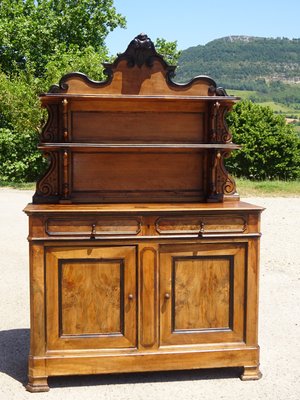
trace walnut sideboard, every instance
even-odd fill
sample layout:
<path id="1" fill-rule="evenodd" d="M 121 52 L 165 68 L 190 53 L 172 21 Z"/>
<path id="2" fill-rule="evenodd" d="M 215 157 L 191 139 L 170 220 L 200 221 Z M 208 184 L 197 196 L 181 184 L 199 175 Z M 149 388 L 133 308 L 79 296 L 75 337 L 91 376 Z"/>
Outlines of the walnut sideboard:
<path id="1" fill-rule="evenodd" d="M 258 286 L 260 223 L 261 207 L 239 201 L 233 178 L 227 172 L 223 162 L 236 147 L 224 119 L 226 114 L 238 99 L 227 95 L 211 78 L 200 76 L 186 84 L 176 84 L 171 79 L 174 71 L 155 50 L 152 41 L 145 35 L 138 35 L 113 64 L 106 64 L 107 81 L 96 82 L 79 73 L 68 74 L 47 93 L 41 96 L 42 105 L 48 108 L 49 119 L 41 135 L 39 147 L 50 160 L 48 169 L 38 183 L 32 204 L 27 205 L 25 211 L 29 217 L 31 330 L 28 391 L 49 391 L 48 376 L 228 367 L 243 367 L 242 380 L 259 379 L 258 312 Z"/>

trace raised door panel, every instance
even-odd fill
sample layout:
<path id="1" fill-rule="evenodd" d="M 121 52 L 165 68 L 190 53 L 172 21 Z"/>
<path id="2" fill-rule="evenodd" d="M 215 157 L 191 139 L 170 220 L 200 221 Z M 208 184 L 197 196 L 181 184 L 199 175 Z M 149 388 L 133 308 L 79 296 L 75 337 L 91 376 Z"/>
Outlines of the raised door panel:
<path id="1" fill-rule="evenodd" d="M 136 277 L 135 246 L 121 246 L 119 247 L 83 247 L 46 248 L 46 255 L 47 344 L 48 350 L 63 349 L 109 348 L 136 347 Z"/>
<path id="2" fill-rule="evenodd" d="M 161 345 L 200 344 L 207 343 L 244 342 L 245 296 L 246 258 L 246 243 L 241 243 L 227 244 L 163 245 L 160 250 L 160 294 L 161 310 Z"/>

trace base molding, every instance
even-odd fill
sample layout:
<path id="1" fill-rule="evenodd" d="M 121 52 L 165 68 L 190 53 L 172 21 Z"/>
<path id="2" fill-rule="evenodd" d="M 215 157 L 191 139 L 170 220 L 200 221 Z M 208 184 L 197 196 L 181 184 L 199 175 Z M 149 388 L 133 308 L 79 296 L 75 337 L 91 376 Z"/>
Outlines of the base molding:
<path id="1" fill-rule="evenodd" d="M 243 373 L 240 377 L 241 380 L 244 381 L 258 380 L 262 378 L 262 374 L 259 368 L 259 365 L 255 366 L 250 366 L 252 367 L 246 366 L 245 365 Z"/>
<path id="2" fill-rule="evenodd" d="M 33 393 L 44 392 L 48 392 L 50 389 L 48 385 L 48 377 L 29 377 L 29 381 L 27 385 L 26 386 L 26 390 Z"/>
<path id="3" fill-rule="evenodd" d="M 83 375 L 117 373 L 162 371 L 196 369 L 222 368 L 231 367 L 242 367 L 245 369 L 239 379 L 244 381 L 261 379 L 262 375 L 259 369 L 258 358 L 259 348 L 249 348 L 247 349 L 231 349 L 207 350 L 187 352 L 170 352 L 166 351 L 158 352 L 137 352 L 134 354 L 126 354 L 111 355 L 100 353 L 97 355 L 74 355 L 59 354 L 43 357 L 38 357 L 37 360 L 45 362 L 45 372 L 46 376 L 33 377 L 29 375 L 29 382 L 25 389 L 30 392 L 48 392 L 49 388 L 47 380 L 49 376 Z M 251 366 L 248 364 L 257 364 Z"/>

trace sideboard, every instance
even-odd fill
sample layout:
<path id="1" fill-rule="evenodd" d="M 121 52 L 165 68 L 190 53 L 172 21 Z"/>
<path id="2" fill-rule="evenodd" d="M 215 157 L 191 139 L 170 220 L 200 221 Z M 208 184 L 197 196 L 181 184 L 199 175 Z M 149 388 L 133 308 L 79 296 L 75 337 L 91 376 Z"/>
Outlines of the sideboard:
<path id="1" fill-rule="evenodd" d="M 242 380 L 259 379 L 258 303 L 260 216 L 263 208 L 240 201 L 233 178 L 226 171 L 224 161 L 237 146 L 233 142 L 224 118 L 238 98 L 230 96 L 209 77 L 199 76 L 185 84 L 174 83 L 174 66 L 169 66 L 156 51 L 152 42 L 146 35 L 140 34 L 112 64 L 105 64 L 106 81 L 96 82 L 79 73 L 68 74 L 41 96 L 42 106 L 47 108 L 49 116 L 40 138 L 39 148 L 49 160 L 48 169 L 38 182 L 32 203 L 24 209 L 29 218 L 31 332 L 27 391 L 37 392 L 50 390 L 47 380 L 49 376 L 231 367 L 242 367 Z"/>

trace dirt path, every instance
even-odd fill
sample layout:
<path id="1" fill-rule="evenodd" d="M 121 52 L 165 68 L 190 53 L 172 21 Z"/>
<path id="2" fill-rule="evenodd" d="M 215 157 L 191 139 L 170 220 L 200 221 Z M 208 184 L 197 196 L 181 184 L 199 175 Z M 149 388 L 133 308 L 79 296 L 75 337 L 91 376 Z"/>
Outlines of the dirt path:
<path id="1" fill-rule="evenodd" d="M 243 382 L 238 379 L 236 370 L 229 369 L 101 376 L 66 377 L 49 379 L 51 390 L 46 394 L 31 394 L 26 392 L 23 385 L 26 381 L 27 357 L 29 345 L 29 299 L 27 231 L 27 216 L 21 212 L 25 205 L 31 201 L 32 191 L 2 190 L 0 192 L 0 297 L 1 301 L 0 314 L 0 400 L 47 399 L 81 400 L 106 399 L 130 400 L 143 399 L 160 400 L 169 398 L 173 400 L 219 400 L 240 400 L 299 400 L 300 396 L 300 244 L 300 198 L 253 198 L 245 200 L 266 207 L 262 220 L 260 306 L 260 335 L 262 380 L 255 382 Z"/>

